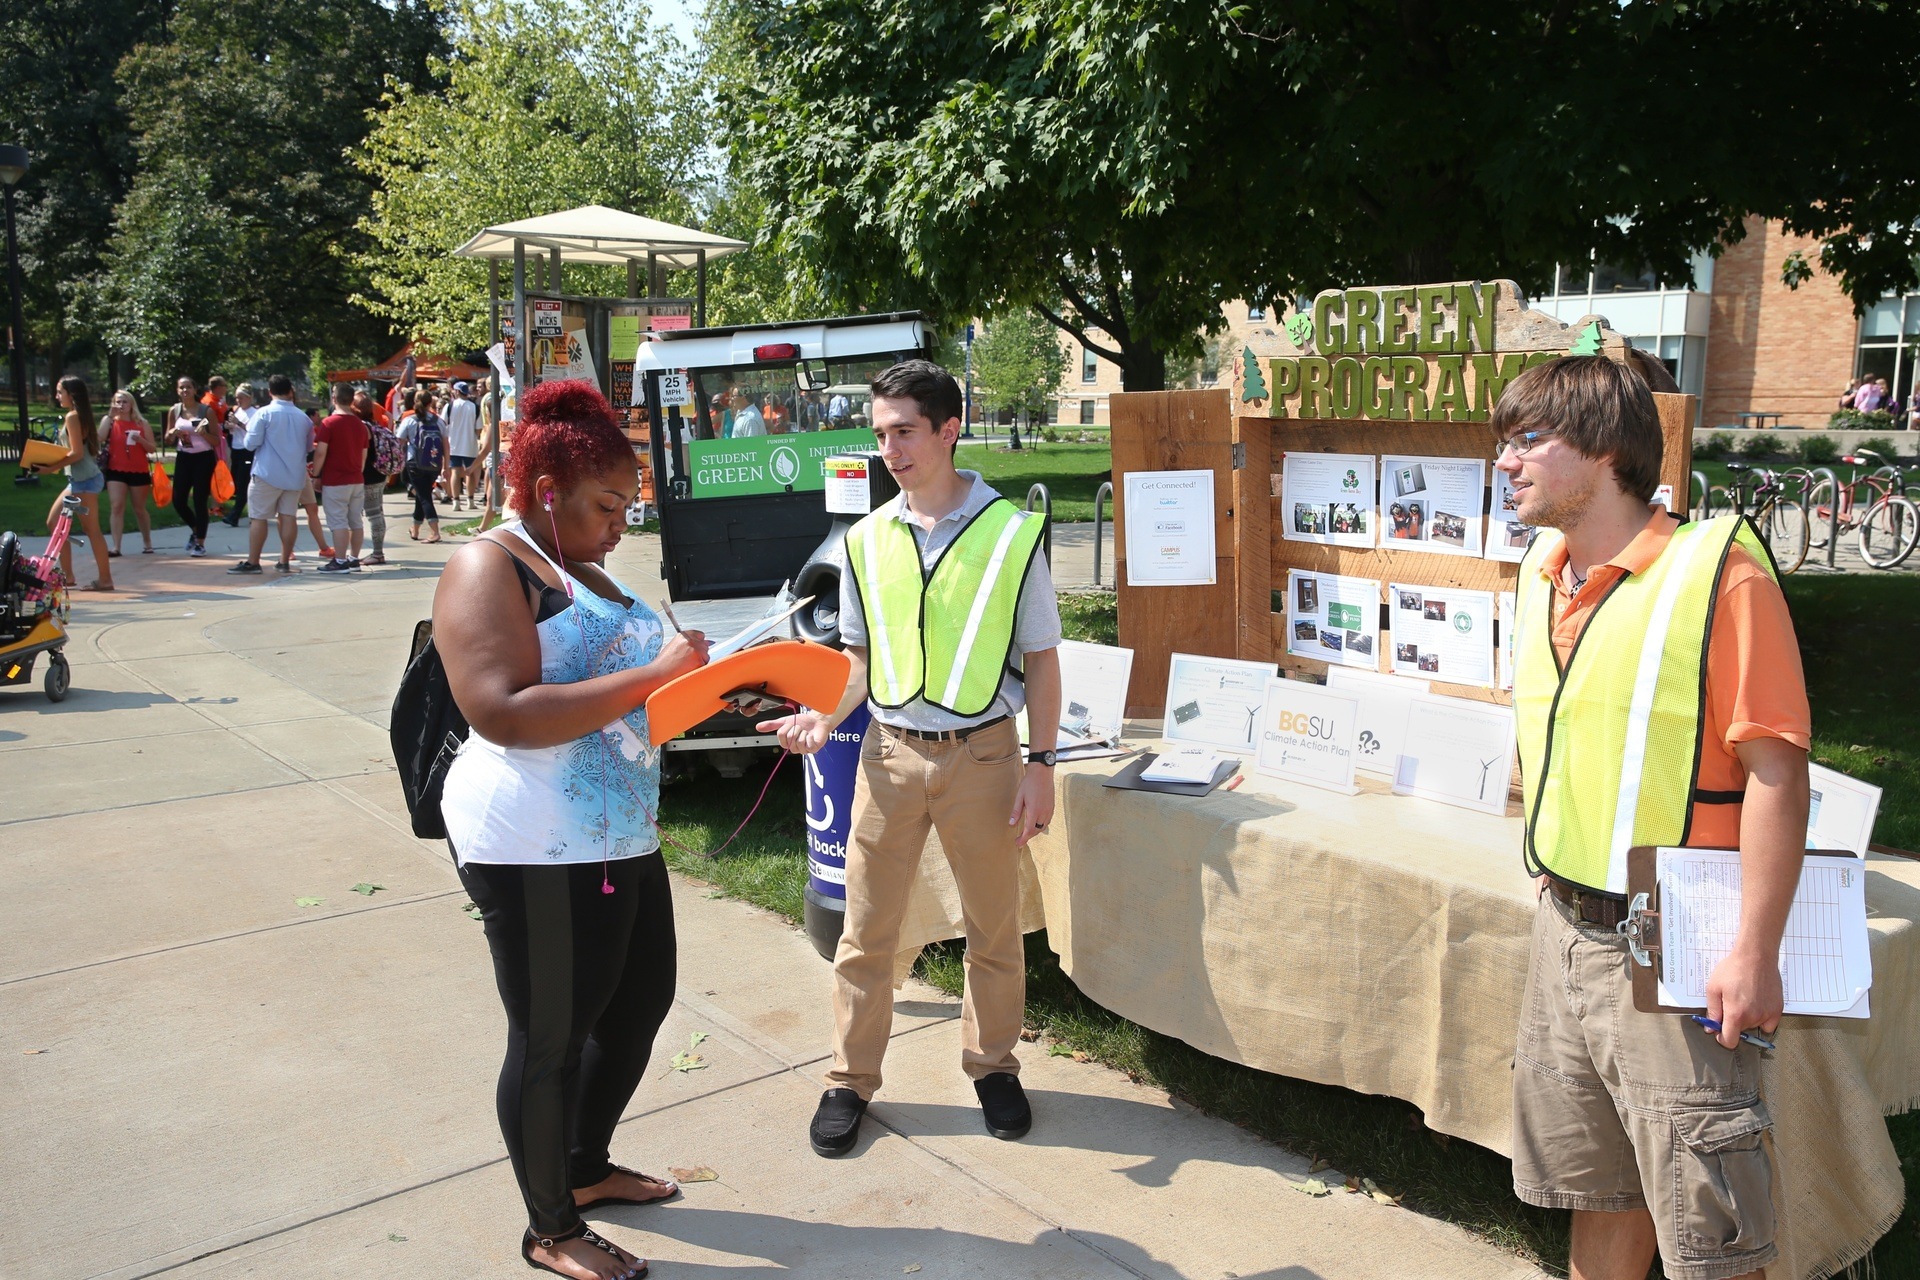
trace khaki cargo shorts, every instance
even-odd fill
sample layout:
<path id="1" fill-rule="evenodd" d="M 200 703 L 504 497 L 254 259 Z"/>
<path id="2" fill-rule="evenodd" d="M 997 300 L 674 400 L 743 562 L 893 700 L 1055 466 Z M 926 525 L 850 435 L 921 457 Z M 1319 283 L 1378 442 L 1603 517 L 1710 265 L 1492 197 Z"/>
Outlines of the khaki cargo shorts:
<path id="1" fill-rule="evenodd" d="M 1538 905 L 1514 1068 L 1513 1164 L 1516 1195 L 1536 1206 L 1595 1211 L 1649 1210 L 1654 1221 L 1661 1258 L 1669 1280 L 1726 1280 L 1765 1267 L 1777 1257 L 1769 1113 L 1761 1097 L 1759 1050 L 1745 1044 L 1730 1052 L 1683 1015 L 1639 1012 L 1633 1007 L 1626 942 L 1611 931 L 1573 923 L 1570 908 L 1549 892 Z"/>

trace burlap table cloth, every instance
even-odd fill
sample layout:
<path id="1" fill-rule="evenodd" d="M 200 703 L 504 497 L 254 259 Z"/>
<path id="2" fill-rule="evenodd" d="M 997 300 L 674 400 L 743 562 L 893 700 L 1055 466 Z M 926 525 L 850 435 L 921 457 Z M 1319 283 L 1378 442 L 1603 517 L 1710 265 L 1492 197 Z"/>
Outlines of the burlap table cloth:
<path id="1" fill-rule="evenodd" d="M 1049 833 L 1031 843 L 1051 946 L 1080 989 L 1105 1008 L 1211 1054 L 1270 1072 L 1408 1100 L 1440 1131 L 1510 1155 L 1511 1068 L 1535 895 L 1518 856 L 1520 821 L 1392 794 L 1363 775 L 1364 793 L 1350 797 L 1250 774 L 1241 789 L 1196 799 L 1102 788 L 1114 765 L 1089 763 L 1060 769 L 1060 809 Z M 1770 1276 L 1828 1276 L 1865 1254 L 1900 1213 L 1905 1186 L 1882 1116 L 1920 1105 L 1920 863 L 1875 855 L 1867 879 L 1874 980 L 1871 1021 L 1787 1018 L 1764 1068 L 1764 1087 L 1775 1118 L 1780 1258 Z"/>

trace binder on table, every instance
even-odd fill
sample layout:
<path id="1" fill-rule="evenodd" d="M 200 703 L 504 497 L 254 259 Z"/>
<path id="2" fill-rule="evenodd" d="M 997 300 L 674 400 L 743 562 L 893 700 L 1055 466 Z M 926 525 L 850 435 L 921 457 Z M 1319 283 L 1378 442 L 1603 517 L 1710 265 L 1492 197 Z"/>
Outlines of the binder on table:
<path id="1" fill-rule="evenodd" d="M 1148 752 L 1128 764 L 1116 774 L 1104 780 L 1104 787 L 1187 796 L 1204 796 L 1233 776 L 1240 769 L 1239 760 L 1230 758 L 1222 760 L 1210 781 L 1190 783 L 1141 779 L 1141 772 L 1157 759 L 1157 753 Z"/>
<path id="2" fill-rule="evenodd" d="M 1713 967 L 1730 949 L 1738 922 L 1741 881 L 1738 851 L 1640 846 L 1628 851 L 1628 916 L 1617 929 L 1629 941 L 1634 1006 L 1641 1012 L 1699 1013 L 1705 1011 L 1704 985 Z M 1866 1018 L 1872 976 L 1864 904 L 1865 860 L 1847 851 L 1822 850 L 1807 852 L 1782 943 L 1781 962 L 1787 1014 Z"/>

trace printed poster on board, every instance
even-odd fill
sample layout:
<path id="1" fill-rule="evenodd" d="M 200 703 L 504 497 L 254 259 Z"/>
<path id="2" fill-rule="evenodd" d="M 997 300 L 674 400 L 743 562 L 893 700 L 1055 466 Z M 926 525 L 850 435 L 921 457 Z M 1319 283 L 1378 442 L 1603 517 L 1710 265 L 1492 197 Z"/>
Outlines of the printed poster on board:
<path id="1" fill-rule="evenodd" d="M 1492 509 L 1487 527 L 1485 559 L 1517 563 L 1521 561 L 1533 535 L 1532 527 L 1519 522 L 1517 515 L 1517 503 L 1510 476 L 1495 468 L 1492 480 Z"/>
<path id="2" fill-rule="evenodd" d="M 1379 669 L 1379 602 L 1381 585 L 1378 581 L 1289 569 L 1286 610 L 1289 655 L 1372 670 Z"/>
<path id="3" fill-rule="evenodd" d="M 1494 593 L 1453 588 L 1394 583 L 1389 585 L 1392 673 L 1446 683 L 1491 687 L 1494 682 Z"/>
<path id="4" fill-rule="evenodd" d="M 1478 459 L 1387 455 L 1381 459 L 1380 498 L 1382 546 L 1477 558 L 1481 555 L 1487 463 Z"/>
<path id="5" fill-rule="evenodd" d="M 1378 515 L 1375 509 L 1374 456 L 1366 454 L 1337 454 L 1288 452 L 1283 457 L 1281 517 L 1284 540 L 1371 549 L 1376 543 Z"/>

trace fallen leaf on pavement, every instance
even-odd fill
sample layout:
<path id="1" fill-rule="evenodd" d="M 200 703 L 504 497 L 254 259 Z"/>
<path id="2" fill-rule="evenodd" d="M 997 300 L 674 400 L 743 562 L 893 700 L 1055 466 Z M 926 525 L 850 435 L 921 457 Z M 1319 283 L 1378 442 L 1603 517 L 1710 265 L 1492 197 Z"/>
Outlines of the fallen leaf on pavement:
<path id="1" fill-rule="evenodd" d="M 1391 1206 L 1398 1206 L 1400 1198 L 1384 1191 L 1370 1178 L 1361 1178 L 1361 1186 L 1370 1197 L 1377 1202 Z"/>
<path id="2" fill-rule="evenodd" d="M 691 1034 L 690 1043 L 690 1048 L 696 1048 L 705 1040 L 710 1037 L 708 1033 L 700 1031 L 696 1031 Z"/>
<path id="3" fill-rule="evenodd" d="M 1072 1057 L 1073 1051 L 1069 1046 L 1057 1042 L 1048 1046 L 1049 1057 Z"/>
<path id="4" fill-rule="evenodd" d="M 374 893 L 385 889 L 384 885 L 362 882 L 352 886 L 352 891 L 363 896 L 371 897 Z"/>
<path id="5" fill-rule="evenodd" d="M 670 1064 L 670 1071 L 687 1072 L 700 1069 L 705 1069 L 709 1064 L 704 1060 L 703 1056 L 695 1053 L 682 1052 L 675 1055 Z"/>
<path id="6" fill-rule="evenodd" d="M 387 1238 L 389 1242 L 407 1242 L 409 1237 L 396 1233 L 390 1232 Z"/>
<path id="7" fill-rule="evenodd" d="M 1019 1034 L 1022 1041 L 1029 1042 L 1033 1042 L 1038 1040 L 1041 1033 L 1038 1029 L 1024 1026 Z"/>
<path id="8" fill-rule="evenodd" d="M 43 1048 L 23 1050 L 23 1056 L 31 1056 L 43 1054 L 48 1051 Z"/>
<path id="9" fill-rule="evenodd" d="M 1362 1189 L 1360 1179 L 1354 1176 L 1349 1176 L 1345 1181 L 1345 1188 L 1349 1193 L 1354 1194 L 1360 1193 Z"/>
<path id="10" fill-rule="evenodd" d="M 690 1168 L 669 1167 L 669 1173 L 681 1184 L 715 1181 L 719 1178 L 714 1170 L 704 1165 Z"/>
<path id="11" fill-rule="evenodd" d="M 1330 1161 L 1324 1158 L 1320 1158 L 1315 1160 L 1310 1167 L 1309 1174 L 1317 1173 L 1330 1167 Z"/>
<path id="12" fill-rule="evenodd" d="M 1380 1203 L 1392 1207 L 1397 1207 L 1400 1203 L 1399 1198 L 1391 1195 L 1384 1191 L 1376 1189 L 1370 1193 L 1371 1198 Z"/>
<path id="13" fill-rule="evenodd" d="M 1091 1060 L 1092 1055 L 1083 1050 L 1074 1050 L 1071 1054 L 1072 1060 L 1078 1063 L 1084 1063 Z"/>
<path id="14" fill-rule="evenodd" d="M 479 922 L 483 917 L 481 909 L 474 903 L 470 901 L 463 904 L 462 911 L 472 919 Z"/>
<path id="15" fill-rule="evenodd" d="M 324 904 L 325 899 L 320 897 L 297 897 L 295 900 L 296 906 L 303 908 L 320 906 Z"/>
<path id="16" fill-rule="evenodd" d="M 920 1263 L 913 1263 L 903 1267 L 903 1273 L 908 1274 L 917 1273 L 922 1269 Z"/>
<path id="17" fill-rule="evenodd" d="M 1331 1193 L 1325 1182 L 1317 1178 L 1309 1178 L 1293 1184 L 1295 1190 L 1314 1198 L 1327 1196 Z"/>

